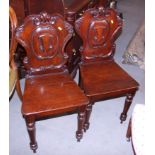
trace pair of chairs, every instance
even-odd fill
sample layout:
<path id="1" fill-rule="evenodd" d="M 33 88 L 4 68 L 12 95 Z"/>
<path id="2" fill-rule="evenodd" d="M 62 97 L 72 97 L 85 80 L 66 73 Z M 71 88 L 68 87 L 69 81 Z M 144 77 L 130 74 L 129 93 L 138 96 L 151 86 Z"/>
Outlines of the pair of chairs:
<path id="1" fill-rule="evenodd" d="M 115 11 L 112 9 L 105 9 L 100 7 L 87 10 L 75 23 L 75 28 L 77 32 L 81 37 L 83 41 L 83 46 L 80 48 L 81 52 L 81 56 L 79 84 L 81 89 L 79 87 L 70 76 L 66 67 L 67 57 L 67 54 L 63 51 L 67 43 L 72 36 L 73 31 L 73 27 L 63 19 L 63 17 L 58 14 L 49 15 L 45 12 L 43 12 L 38 15 L 31 15 L 26 18 L 21 26 L 16 29 L 16 40 L 25 48 L 27 55 L 24 60 L 24 64 L 27 70 L 24 92 L 22 102 L 22 113 L 25 120 L 30 139 L 30 146 L 34 153 L 36 152 L 37 146 L 35 131 L 35 122 L 38 120 L 55 115 L 59 115 L 68 112 L 78 112 L 78 128 L 76 134 L 77 141 L 80 141 L 83 135 L 83 131 L 87 130 L 89 126 L 89 120 L 92 109 L 92 105 L 97 101 L 115 97 L 126 96 L 125 105 L 120 117 L 122 123 L 126 119 L 127 113 L 132 101 L 133 96 L 138 88 L 138 83 L 131 77 L 114 61 L 113 57 L 115 50 L 115 41 L 121 32 L 122 28 L 122 21 Z"/>

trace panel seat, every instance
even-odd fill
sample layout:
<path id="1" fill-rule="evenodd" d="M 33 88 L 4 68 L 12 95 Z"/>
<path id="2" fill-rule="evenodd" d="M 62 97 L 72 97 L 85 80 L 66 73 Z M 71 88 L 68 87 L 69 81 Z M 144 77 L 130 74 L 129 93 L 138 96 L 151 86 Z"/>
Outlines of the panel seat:
<path id="1" fill-rule="evenodd" d="M 88 100 L 86 96 L 84 95 L 82 91 L 72 79 L 69 74 L 64 74 L 60 75 L 50 75 L 38 77 L 30 78 L 31 79 L 26 79 L 24 97 L 23 99 L 22 110 L 23 115 L 37 115 L 37 113 L 39 118 L 40 114 L 42 116 L 57 114 L 73 110 L 83 105 L 84 105 L 88 104 Z"/>
<path id="2" fill-rule="evenodd" d="M 82 82 L 84 86 L 85 94 L 89 97 L 95 98 L 93 99 L 95 100 L 104 99 L 104 98 L 116 96 L 116 94 L 122 96 L 120 95 L 124 95 L 126 93 L 132 92 L 136 89 L 138 88 L 138 83 L 126 72 L 116 63 L 113 61 L 109 62 L 97 62 L 86 64 L 80 65 L 81 76 Z"/>

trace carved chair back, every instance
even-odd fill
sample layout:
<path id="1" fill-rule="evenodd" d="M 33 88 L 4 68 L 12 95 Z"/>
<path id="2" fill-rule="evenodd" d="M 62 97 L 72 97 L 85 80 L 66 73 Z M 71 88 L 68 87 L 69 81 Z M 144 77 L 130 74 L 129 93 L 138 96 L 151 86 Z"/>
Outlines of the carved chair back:
<path id="1" fill-rule="evenodd" d="M 83 15 L 82 17 L 78 19 L 75 23 L 75 28 L 78 34 L 79 34 L 83 41 L 83 45 L 81 48 L 82 61 L 84 62 L 88 62 L 95 59 L 96 60 L 109 60 L 113 59 L 113 57 L 115 50 L 115 41 L 120 34 L 122 30 L 122 20 L 117 14 L 114 9 L 110 8 L 104 9 L 103 7 L 99 7 L 98 9 L 95 8 L 87 10 Z"/>
<path id="2" fill-rule="evenodd" d="M 71 25 L 65 21 L 61 15 L 57 14 L 50 15 L 45 12 L 41 12 L 40 14 L 36 15 L 31 15 L 27 17 L 24 21 L 23 25 L 17 28 L 16 33 L 16 38 L 19 43 L 25 48 L 27 55 L 28 56 L 24 58 L 24 64 L 27 70 L 27 76 L 31 76 L 36 75 L 45 74 L 53 72 L 61 72 L 66 70 L 66 69 L 65 65 L 68 57 L 64 50 L 66 44 L 71 37 L 73 32 L 73 29 Z"/>

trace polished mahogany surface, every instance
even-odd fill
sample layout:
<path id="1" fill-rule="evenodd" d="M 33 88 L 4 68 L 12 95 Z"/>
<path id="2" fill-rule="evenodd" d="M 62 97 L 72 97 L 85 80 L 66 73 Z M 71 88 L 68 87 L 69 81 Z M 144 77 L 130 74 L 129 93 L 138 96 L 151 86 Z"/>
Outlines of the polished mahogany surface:
<path id="1" fill-rule="evenodd" d="M 24 97 L 23 98 L 22 112 L 24 116 L 27 115 L 34 115 L 38 118 L 43 116 L 47 116 L 51 114 L 59 114 L 65 112 L 63 111 L 67 112 L 84 105 L 88 102 L 87 98 L 85 96 L 74 81 L 73 80 L 67 73 L 62 73 L 64 74 L 56 75 L 46 75 L 42 77 L 29 78 L 26 80 Z M 33 96 L 32 98 L 32 94 L 33 92 Z"/>
<path id="2" fill-rule="evenodd" d="M 89 126 L 89 119 L 92 108 L 92 106 L 95 102 L 100 100 L 104 100 L 108 98 L 113 98 L 122 96 L 126 96 L 125 104 L 123 111 L 120 116 L 121 122 L 125 121 L 127 116 L 127 112 L 132 102 L 132 100 L 138 88 L 138 83 L 121 68 L 115 61 L 113 57 L 115 52 L 115 41 L 119 36 L 122 30 L 122 24 L 123 24 L 122 20 L 114 9 L 108 8 L 98 7 L 100 8 L 96 8 L 90 9 L 85 12 L 82 17 L 78 19 L 75 23 L 75 27 L 77 32 L 83 40 L 83 46 L 80 48 L 82 57 L 80 65 L 80 85 L 83 90 L 90 100 L 90 104 L 87 107 L 87 112 L 85 126 L 85 132 Z"/>
<path id="3" fill-rule="evenodd" d="M 68 23 L 64 21 L 63 17 L 57 14 L 51 16 L 45 12 L 43 12 L 39 15 L 31 15 L 26 18 L 24 22 L 24 25 L 22 25 L 18 28 L 16 33 L 16 37 L 19 43 L 26 49 L 26 53 L 27 55 L 24 59 L 24 64 L 27 70 L 27 76 L 42 74 L 49 73 L 50 71 L 55 72 L 62 70 L 64 70 L 64 67 L 67 61 L 68 56 L 64 51 L 64 49 L 66 44 L 72 36 L 73 30 L 72 26 Z"/>
<path id="4" fill-rule="evenodd" d="M 84 61 L 88 62 L 89 60 L 104 59 L 112 59 L 115 51 L 115 46 L 114 42 L 122 31 L 122 21 L 120 17 L 116 16 L 116 12 L 112 9 L 103 9 L 103 7 L 99 7 L 99 9 L 90 9 L 84 13 L 83 17 L 77 20 L 75 26 L 76 29 L 78 33 L 83 40 L 83 45 L 81 48 L 82 57 L 82 61 Z"/>
<path id="5" fill-rule="evenodd" d="M 83 128 L 85 117 L 86 105 L 88 104 L 88 100 L 83 92 L 73 80 L 68 71 L 66 67 L 66 64 L 68 56 L 64 51 L 64 49 L 67 43 L 72 36 L 73 32 L 73 27 L 67 22 L 64 19 L 61 15 L 57 14 L 50 15 L 45 12 L 35 15 L 31 15 L 26 18 L 24 22 L 21 26 L 17 28 L 16 33 L 16 38 L 19 43 L 25 48 L 27 55 L 24 60 L 24 64 L 27 70 L 24 93 L 23 97 L 22 106 L 22 114 L 25 119 L 30 139 L 30 147 L 35 153 L 38 146 L 37 145 L 35 134 L 35 121 L 39 119 L 44 119 L 44 118 L 63 114 L 67 112 L 78 112 L 78 128 L 76 133 L 76 137 L 79 142 L 83 135 Z"/>
<path id="6" fill-rule="evenodd" d="M 93 101 L 100 100 L 110 97 L 115 97 L 116 95 L 120 95 L 120 96 L 125 93 L 133 92 L 136 88 L 137 90 L 138 83 L 126 72 L 114 61 L 110 61 L 108 62 L 94 62 L 87 64 L 81 64 L 80 66 L 82 81 L 82 82 L 84 85 L 86 95 L 91 98 L 96 100 Z M 83 78 L 85 77 L 90 77 L 88 78 Z"/>
<path id="7" fill-rule="evenodd" d="M 76 19 L 80 17 L 86 9 L 94 7 L 99 4 L 100 1 L 104 1 L 104 4 L 109 1 L 105 0 L 70 0 L 72 1 L 64 0 L 10 0 L 9 2 L 16 12 L 19 25 L 22 24 L 26 16 L 28 15 L 40 13 L 41 11 L 45 11 L 51 14 L 53 13 L 57 13 L 61 14 L 73 27 Z M 67 44 L 65 51 L 68 55 L 69 59 L 68 57 L 67 67 L 69 71 L 73 78 L 76 74 L 77 68 L 78 68 L 78 64 L 80 61 L 80 56 L 79 47 L 81 46 L 82 42 L 80 38 L 78 37 L 76 33 L 74 33 L 72 38 L 71 39 Z M 25 69 L 23 64 L 23 60 L 26 55 L 25 51 L 19 44 L 17 50 L 15 54 L 15 58 L 19 71 L 20 78 L 24 78 L 25 76 Z"/>

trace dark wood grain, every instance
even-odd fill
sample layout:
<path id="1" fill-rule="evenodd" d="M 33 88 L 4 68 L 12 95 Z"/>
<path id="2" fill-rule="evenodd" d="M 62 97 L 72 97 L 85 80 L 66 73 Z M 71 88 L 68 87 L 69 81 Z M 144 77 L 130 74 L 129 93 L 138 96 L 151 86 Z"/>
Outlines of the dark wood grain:
<path id="1" fill-rule="evenodd" d="M 15 9 L 17 16 L 17 17 L 19 24 L 22 24 L 24 20 L 27 15 L 36 14 L 40 13 L 41 11 L 45 11 L 51 14 L 53 13 L 57 13 L 61 14 L 73 27 L 76 19 L 81 16 L 86 9 L 94 7 L 99 3 L 99 0 L 74 0 L 70 1 L 64 0 L 10 0 L 10 5 Z M 75 32 L 73 36 L 69 41 L 66 46 L 65 51 L 68 55 L 69 59 L 68 57 L 67 67 L 72 77 L 75 77 L 78 66 L 78 64 L 80 61 L 80 56 L 79 47 L 81 46 L 82 42 L 80 38 L 78 37 L 76 33 Z M 24 78 L 26 73 L 25 74 L 25 69 L 23 64 L 23 60 L 26 55 L 25 51 L 22 47 L 18 45 L 17 50 L 15 54 L 15 60 L 19 69 L 19 74 L 20 78 Z"/>
<path id="2" fill-rule="evenodd" d="M 89 126 L 89 122 L 90 114 L 92 109 L 92 105 L 97 101 L 119 97 L 126 96 L 125 105 L 120 117 L 121 123 L 126 120 L 128 110 L 132 102 L 132 100 L 138 88 L 139 84 L 125 71 L 116 63 L 113 56 L 114 56 L 116 46 L 115 41 L 121 33 L 123 24 L 122 20 L 114 9 L 110 8 L 104 9 L 102 6 L 97 9 L 93 8 L 86 11 L 85 12 L 82 17 L 78 19 L 75 23 L 75 27 L 77 32 L 82 39 L 83 40 L 83 44 L 81 48 L 81 52 L 80 75 L 79 86 L 84 90 L 85 94 L 89 97 L 90 101 L 87 107 L 87 112 L 85 126 L 85 132 Z"/>
<path id="3" fill-rule="evenodd" d="M 27 74 L 25 84 L 22 106 L 22 114 L 25 119 L 30 139 L 30 146 L 34 153 L 38 147 L 35 134 L 36 130 L 35 125 L 36 120 L 44 119 L 44 118 L 58 115 L 63 114 L 67 112 L 78 112 L 78 128 L 76 133 L 76 137 L 79 142 L 83 135 L 86 107 L 88 103 L 88 99 L 83 92 L 73 80 L 68 71 L 66 65 L 68 55 L 63 51 L 67 43 L 72 36 L 73 30 L 72 26 L 67 22 L 64 19 L 61 15 L 57 14 L 50 15 L 45 12 L 35 15 L 31 15 L 26 18 L 23 25 L 17 28 L 16 33 L 16 39 L 25 49 L 28 56 L 24 59 L 24 63 L 27 70 Z"/>

